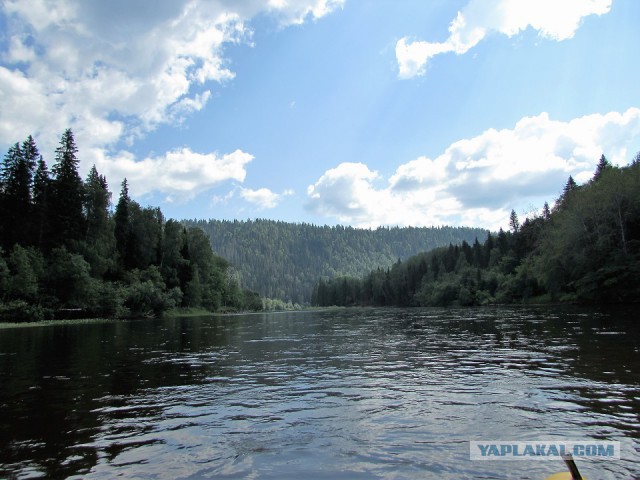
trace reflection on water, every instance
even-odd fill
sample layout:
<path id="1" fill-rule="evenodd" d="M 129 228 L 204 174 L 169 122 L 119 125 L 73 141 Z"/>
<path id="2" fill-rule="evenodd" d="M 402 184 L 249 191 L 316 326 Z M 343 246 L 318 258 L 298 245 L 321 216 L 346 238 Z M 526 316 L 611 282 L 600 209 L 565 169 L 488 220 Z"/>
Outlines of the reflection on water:
<path id="1" fill-rule="evenodd" d="M 592 311 L 566 307 L 544 308 L 353 310 L 66 325 L 0 331 L 0 478 L 205 478 L 521 478 L 540 479 L 564 467 L 554 462 L 470 462 L 469 440 L 540 440 L 554 438 L 613 440 L 622 441 L 621 461 L 582 461 L 581 470 L 589 479 L 640 478 L 640 325 L 632 310 Z"/>

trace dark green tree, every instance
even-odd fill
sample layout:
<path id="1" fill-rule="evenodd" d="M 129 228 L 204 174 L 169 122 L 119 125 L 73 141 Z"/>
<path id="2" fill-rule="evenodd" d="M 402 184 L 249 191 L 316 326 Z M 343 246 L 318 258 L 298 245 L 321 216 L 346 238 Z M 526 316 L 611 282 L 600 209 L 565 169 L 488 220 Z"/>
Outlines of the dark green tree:
<path id="1" fill-rule="evenodd" d="M 48 250 L 50 225 L 48 216 L 49 206 L 48 199 L 51 180 L 47 166 L 42 157 L 40 155 L 34 176 L 33 187 L 33 212 L 32 216 L 33 220 L 32 227 L 34 244 L 44 251 Z"/>
<path id="2" fill-rule="evenodd" d="M 91 266 L 91 275 L 97 278 L 102 278 L 109 272 L 115 273 L 116 264 L 115 260 L 116 246 L 113 221 L 110 217 L 109 209 L 111 202 L 111 193 L 109 192 L 106 178 L 98 173 L 95 164 L 90 171 L 84 185 L 85 196 L 84 203 L 84 213 L 86 220 L 86 231 L 82 251 L 85 258 Z"/>
<path id="3" fill-rule="evenodd" d="M 520 225 L 518 217 L 515 211 L 516 210 L 512 210 L 510 214 L 510 218 L 509 223 L 510 229 L 513 234 L 517 234 L 520 229 Z"/>
<path id="4" fill-rule="evenodd" d="M 611 163 L 607 159 L 603 153 L 597 165 L 592 181 L 598 181 L 606 170 L 611 169 L 612 167 Z"/>
<path id="5" fill-rule="evenodd" d="M 130 208 L 131 200 L 129 196 L 128 183 L 126 177 L 121 184 L 121 191 L 114 215 L 114 233 L 120 266 L 124 269 L 128 269 L 128 265 L 131 261 L 130 246 L 131 229 L 130 222 Z"/>
<path id="6" fill-rule="evenodd" d="M 72 249 L 77 248 L 77 242 L 83 239 L 86 230 L 83 212 L 84 188 L 82 180 L 79 175 L 78 170 L 79 161 L 77 157 L 78 150 L 71 129 L 67 129 L 63 134 L 59 146 L 56 150 L 56 161 L 52 168 L 53 178 L 49 200 L 49 209 L 51 221 L 51 233 L 54 247 L 64 245 Z"/>
<path id="7" fill-rule="evenodd" d="M 570 175 L 567 181 L 559 198 L 558 198 L 554 207 L 554 211 L 559 210 L 566 206 L 570 199 L 572 193 L 578 189 L 578 185 L 577 184 L 571 175 Z"/>
<path id="8" fill-rule="evenodd" d="M 1 172 L 2 196 L 1 208 L 4 219 L 2 236 L 3 240 L 2 244 L 6 249 L 17 243 L 24 245 L 32 244 L 31 226 L 33 174 L 39 154 L 33 138 L 30 136 L 23 142 L 22 147 L 17 143 L 9 149 L 5 157 L 3 167 Z"/>

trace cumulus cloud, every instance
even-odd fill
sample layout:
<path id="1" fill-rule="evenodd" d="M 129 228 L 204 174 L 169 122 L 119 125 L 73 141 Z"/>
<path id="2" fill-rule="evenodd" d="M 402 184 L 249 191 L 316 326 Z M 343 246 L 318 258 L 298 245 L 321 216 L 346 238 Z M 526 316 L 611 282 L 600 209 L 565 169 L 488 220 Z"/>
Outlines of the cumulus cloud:
<path id="1" fill-rule="evenodd" d="M 188 0 L 133 1 L 129 0 L 92 1 L 76 0 L 5 0 L 0 5 L 4 28 L 0 50 L 0 144 L 8 145 L 30 134 L 34 135 L 42 151 L 53 151 L 64 128 L 71 127 L 86 164 L 101 163 L 104 172 L 129 171 L 132 184 L 141 182 L 143 192 L 151 189 L 152 178 L 160 178 L 155 186 L 159 191 L 183 192 L 182 177 L 174 183 L 161 173 L 134 180 L 133 176 L 140 172 L 151 173 L 151 165 L 175 167 L 174 156 L 183 156 L 189 168 L 206 173 L 198 183 L 205 186 L 214 180 L 204 163 L 221 161 L 225 158 L 203 156 L 184 150 L 169 152 L 162 157 L 138 160 L 127 152 L 115 153 L 123 142 L 130 143 L 163 124 L 178 124 L 190 115 L 204 108 L 212 97 L 212 88 L 235 78 L 225 55 L 225 47 L 235 44 L 252 44 L 251 19 L 260 14 L 271 15 L 282 27 L 320 18 L 343 5 L 343 0 L 300 0 L 293 2 L 278 0 L 211 0 L 199 2 Z M 234 170 L 228 177 L 236 180 L 238 170 Z"/>
<path id="2" fill-rule="evenodd" d="M 252 204 L 261 210 L 274 208 L 280 204 L 284 197 L 293 195 L 295 193 L 291 190 L 286 190 L 282 193 L 279 194 L 274 192 L 267 188 L 261 188 L 256 190 L 245 188 L 240 188 L 239 193 L 240 197 Z"/>
<path id="3" fill-rule="evenodd" d="M 246 176 L 246 166 L 253 160 L 253 156 L 240 150 L 224 155 L 215 153 L 203 154 L 191 151 L 188 147 L 168 152 L 161 156 L 149 157 L 138 161 L 131 153 L 123 151 L 113 156 L 106 156 L 100 148 L 93 152 L 98 170 L 103 173 L 113 182 L 127 178 L 131 186 L 131 193 L 140 196 L 156 191 L 166 194 L 168 201 L 182 201 L 190 199 L 205 190 L 226 181 L 243 182 Z"/>
<path id="4" fill-rule="evenodd" d="M 490 129 L 473 138 L 459 140 L 434 159 L 423 156 L 399 166 L 386 181 L 362 163 L 344 163 L 328 171 L 308 188 L 308 208 L 317 214 L 334 217 L 343 222 L 364 227 L 383 225 L 437 225 L 441 224 L 470 225 L 494 228 L 507 227 L 509 210 L 524 212 L 534 206 L 539 208 L 544 201 L 554 202 L 570 174 L 578 181 L 587 181 L 592 175 L 600 155 L 604 153 L 613 164 L 626 164 L 635 152 L 640 131 L 640 108 L 631 108 L 625 112 L 588 115 L 564 122 L 551 119 L 547 113 L 521 119 L 512 129 L 496 130 Z"/>
<path id="5" fill-rule="evenodd" d="M 433 42 L 414 40 L 404 37 L 396 43 L 396 54 L 400 78 L 410 78 L 424 74 L 429 60 L 439 54 L 450 52 L 463 55 L 490 34 L 498 33 L 511 37 L 530 27 L 537 31 L 541 37 L 560 41 L 573 37 L 583 18 L 592 15 L 603 15 L 610 11 L 612 0 L 564 0 L 560 2 L 556 0 L 471 0 L 451 22 L 449 28 L 449 37 L 443 42 Z"/>

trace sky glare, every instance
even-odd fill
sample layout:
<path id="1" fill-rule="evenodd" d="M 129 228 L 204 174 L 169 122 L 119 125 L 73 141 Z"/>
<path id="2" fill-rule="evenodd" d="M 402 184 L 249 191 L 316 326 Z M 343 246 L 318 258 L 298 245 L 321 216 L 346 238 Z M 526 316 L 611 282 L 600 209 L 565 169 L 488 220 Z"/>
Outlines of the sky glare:
<path id="1" fill-rule="evenodd" d="M 0 3 L 0 151 L 32 134 L 50 166 L 61 134 L 69 126 L 76 135 L 83 177 L 95 163 L 117 199 L 122 178 L 128 178 L 131 196 L 144 205 L 160 206 L 167 217 L 232 219 L 263 218 L 320 224 L 346 224 L 358 227 L 456 225 L 507 228 L 510 209 L 523 216 L 556 199 L 570 174 L 580 183 L 589 180 L 602 153 L 614 164 L 626 165 L 640 149 L 640 65 L 638 61 L 640 2 L 633 0 L 342 0 L 56 0 L 6 0 Z"/>

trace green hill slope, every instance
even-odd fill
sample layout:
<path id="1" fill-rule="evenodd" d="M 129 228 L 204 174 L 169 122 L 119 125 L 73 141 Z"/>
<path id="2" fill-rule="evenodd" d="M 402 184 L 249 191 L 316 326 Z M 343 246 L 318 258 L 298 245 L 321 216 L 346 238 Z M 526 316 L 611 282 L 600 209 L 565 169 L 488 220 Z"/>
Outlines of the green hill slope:
<path id="1" fill-rule="evenodd" d="M 267 297 L 300 303 L 309 303 L 314 285 L 320 277 L 331 278 L 342 275 L 362 276 L 380 265 L 391 265 L 398 260 L 438 247 L 475 241 L 476 237 L 483 242 L 489 232 L 483 229 L 460 227 L 403 228 L 383 228 L 368 230 L 338 226 L 334 227 L 299 224 L 268 220 L 242 221 L 229 221 L 209 220 L 205 221 L 185 221 L 185 225 L 199 227 L 208 234 L 214 251 L 231 262 L 238 273 L 242 285 Z"/>
<path id="2" fill-rule="evenodd" d="M 521 224 L 514 210 L 510 215 L 510 232 L 501 231 L 495 236 L 489 236 L 485 242 L 438 249 L 417 255 L 397 263 L 390 269 L 375 269 L 362 278 L 347 276 L 319 280 L 314 291 L 313 304 L 347 306 L 356 305 L 409 306 L 478 305 L 494 303 L 549 302 L 574 302 L 604 304 L 640 302 L 640 153 L 630 166 L 622 167 L 613 166 L 602 156 L 593 178 L 580 186 L 570 176 L 553 210 L 546 203 L 541 214 L 527 218 Z"/>

